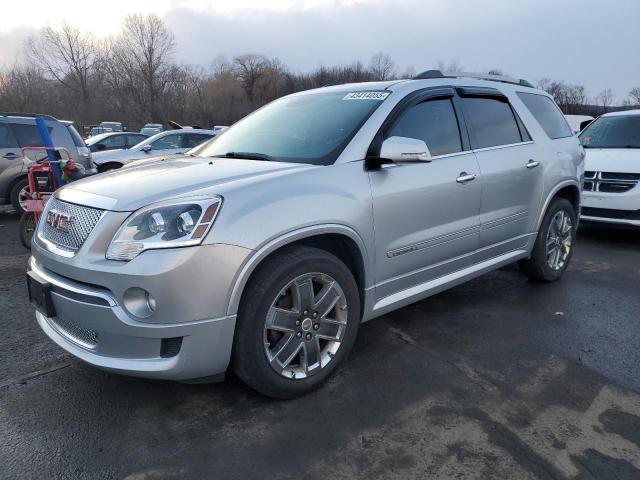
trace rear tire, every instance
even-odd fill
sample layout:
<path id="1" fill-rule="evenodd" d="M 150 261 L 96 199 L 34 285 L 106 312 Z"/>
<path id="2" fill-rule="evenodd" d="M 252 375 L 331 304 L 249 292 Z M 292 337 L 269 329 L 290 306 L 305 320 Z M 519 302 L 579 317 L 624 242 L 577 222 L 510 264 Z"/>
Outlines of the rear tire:
<path id="1" fill-rule="evenodd" d="M 23 178 L 15 183 L 11 188 L 10 197 L 10 201 L 13 207 L 17 214 L 22 215 L 25 211 L 25 205 L 26 197 L 25 193 L 28 193 L 28 178 Z"/>
<path id="2" fill-rule="evenodd" d="M 572 204 L 565 198 L 555 198 L 545 214 L 532 251 L 531 258 L 518 262 L 522 270 L 531 280 L 550 282 L 560 279 L 567 268 L 571 260 L 576 239 L 577 224 L 575 211 Z"/>
<path id="3" fill-rule="evenodd" d="M 252 276 L 243 293 L 237 320 L 232 358 L 232 365 L 238 377 L 250 387 L 267 396 L 284 399 L 296 397 L 310 392 L 330 376 L 348 355 L 355 341 L 360 321 L 360 296 L 354 277 L 347 267 L 334 255 L 316 248 L 300 246 L 287 247 L 266 260 Z"/>
<path id="4" fill-rule="evenodd" d="M 19 235 L 21 244 L 26 248 L 30 250 L 33 236 L 35 231 L 36 226 L 35 217 L 33 213 L 29 212 L 22 213 L 19 223 Z"/>

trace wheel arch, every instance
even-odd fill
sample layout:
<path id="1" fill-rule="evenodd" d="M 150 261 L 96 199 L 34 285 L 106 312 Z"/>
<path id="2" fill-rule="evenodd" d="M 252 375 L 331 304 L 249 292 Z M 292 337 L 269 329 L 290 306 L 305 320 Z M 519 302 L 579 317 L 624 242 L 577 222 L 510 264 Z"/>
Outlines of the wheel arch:
<path id="1" fill-rule="evenodd" d="M 365 296 L 365 291 L 370 283 L 369 276 L 368 257 L 364 242 L 355 230 L 343 225 L 331 224 L 327 225 L 319 225 L 289 232 L 265 243 L 250 256 L 241 269 L 234 283 L 226 311 L 230 315 L 237 313 L 243 292 L 250 279 L 257 269 L 266 259 L 279 252 L 282 248 L 294 245 L 303 245 L 322 249 L 337 256 L 352 271 L 360 292 L 361 312 L 364 306 Z"/>
<path id="2" fill-rule="evenodd" d="M 545 215 L 553 199 L 558 198 L 565 198 L 571 202 L 578 216 L 579 216 L 579 212 L 581 199 L 581 192 L 579 184 L 574 180 L 568 180 L 557 185 L 550 193 L 547 197 L 538 217 L 536 228 L 536 230 L 539 230 Z"/>
<path id="3" fill-rule="evenodd" d="M 8 203 L 12 202 L 10 197 L 13 187 L 19 182 L 25 179 L 27 179 L 27 174 L 25 173 L 17 176 L 8 183 L 4 197 L 6 202 Z"/>

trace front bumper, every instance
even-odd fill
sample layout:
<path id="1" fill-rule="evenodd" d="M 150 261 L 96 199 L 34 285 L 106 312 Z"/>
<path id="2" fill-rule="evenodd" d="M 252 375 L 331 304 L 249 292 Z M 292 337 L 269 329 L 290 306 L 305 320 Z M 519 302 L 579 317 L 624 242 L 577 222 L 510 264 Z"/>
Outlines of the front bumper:
<path id="1" fill-rule="evenodd" d="M 583 192 L 582 203 L 581 219 L 585 221 L 599 222 L 635 226 L 640 226 L 640 188 L 638 186 L 624 193 L 616 193 L 594 192 L 587 191 Z"/>
<path id="2" fill-rule="evenodd" d="M 82 258 L 65 259 L 45 250 L 35 242 L 28 274 L 40 282 L 52 285 L 51 298 L 57 315 L 50 319 L 37 311 L 36 318 L 43 331 L 62 348 L 84 361 L 102 369 L 129 375 L 170 380 L 189 380 L 218 375 L 227 369 L 231 354 L 236 316 L 227 312 L 228 302 L 236 275 L 250 251 L 227 245 L 212 245 L 188 248 L 146 252 L 137 258 L 141 261 L 92 263 L 89 268 L 81 268 Z M 123 299 L 126 289 L 133 286 L 151 291 L 158 302 L 155 314 L 147 318 L 137 318 L 128 310 Z M 174 345 L 167 354 L 166 344 Z"/>

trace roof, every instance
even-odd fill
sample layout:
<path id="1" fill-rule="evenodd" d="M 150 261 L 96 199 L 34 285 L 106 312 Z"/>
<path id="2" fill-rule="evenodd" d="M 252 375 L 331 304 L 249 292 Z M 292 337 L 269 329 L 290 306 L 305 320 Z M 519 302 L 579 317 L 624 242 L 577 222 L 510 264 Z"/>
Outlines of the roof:
<path id="1" fill-rule="evenodd" d="M 630 110 L 620 111 L 607 113 L 602 115 L 603 117 L 618 116 L 627 116 L 640 115 L 640 109 L 634 109 Z"/>

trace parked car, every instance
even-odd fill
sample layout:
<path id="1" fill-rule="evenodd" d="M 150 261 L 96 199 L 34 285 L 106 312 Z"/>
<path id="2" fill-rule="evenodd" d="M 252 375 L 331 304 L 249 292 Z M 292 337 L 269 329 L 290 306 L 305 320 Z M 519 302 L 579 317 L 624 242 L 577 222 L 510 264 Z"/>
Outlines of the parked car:
<path id="1" fill-rule="evenodd" d="M 584 129 L 580 135 L 580 141 L 586 150 L 584 190 L 581 218 L 589 221 L 640 226 L 640 109 L 621 112 L 609 113 L 601 116 Z"/>
<path id="2" fill-rule="evenodd" d="M 85 142 L 89 149 L 93 152 L 105 151 L 117 149 L 127 149 L 132 147 L 145 140 L 148 136 L 140 133 L 118 132 L 109 132 L 87 138 Z"/>
<path id="3" fill-rule="evenodd" d="M 209 130 L 195 129 L 183 129 L 179 130 L 172 130 L 159 133 L 142 141 L 136 145 L 128 149 L 114 150 L 103 152 L 98 152 L 93 155 L 93 160 L 99 171 L 102 172 L 118 168 L 132 161 L 151 156 L 174 154 L 184 152 L 215 136 L 214 132 Z"/>
<path id="4" fill-rule="evenodd" d="M 100 125 L 101 128 L 110 129 L 110 131 L 117 132 L 121 132 L 125 130 L 126 130 L 123 126 L 121 122 L 101 122 Z"/>
<path id="5" fill-rule="evenodd" d="M 570 126 L 572 130 L 575 134 L 579 133 L 582 129 L 584 125 L 594 120 L 594 117 L 587 115 L 565 115 L 565 117 Z"/>
<path id="6" fill-rule="evenodd" d="M 91 153 L 71 122 L 61 121 L 47 115 L 39 115 L 27 113 L 0 113 L 0 204 L 11 203 L 18 214 L 24 213 L 26 197 L 28 191 L 27 176 L 27 169 L 34 159 L 44 156 L 32 152 L 24 158 L 21 149 L 26 147 L 43 146 L 36 124 L 36 117 L 41 116 L 45 119 L 53 141 L 56 147 L 63 147 L 69 151 L 72 159 L 83 166 L 87 175 L 95 174 L 96 170 L 91 161 Z"/>
<path id="7" fill-rule="evenodd" d="M 322 382 L 341 364 L 354 344 L 359 324 L 517 260 L 529 277 L 550 282 L 560 278 L 571 260 L 577 225 L 584 152 L 552 98 L 527 82 L 498 77 L 498 81 L 446 76 L 431 70 L 412 80 L 340 85 L 294 94 L 274 101 L 230 127 L 222 136 L 191 151 L 189 156 L 100 175 L 62 188 L 48 206 L 35 236 L 29 270 L 31 295 L 39 325 L 58 345 L 90 364 L 115 372 L 154 378 L 196 381 L 219 379 L 230 366 L 245 383 L 266 395 L 283 398 L 304 394 Z M 73 219 L 68 232 L 57 227 L 56 218 Z"/>
<path id="8" fill-rule="evenodd" d="M 163 131 L 163 125 L 161 124 L 155 124 L 151 123 L 149 124 L 145 124 L 141 130 L 140 129 L 140 133 L 144 134 L 149 136 L 154 135 Z"/>
<path id="9" fill-rule="evenodd" d="M 94 126 L 90 128 L 88 137 L 86 138 L 90 138 L 91 136 L 95 136 L 100 134 L 112 132 L 112 128 L 104 127 Z"/>

